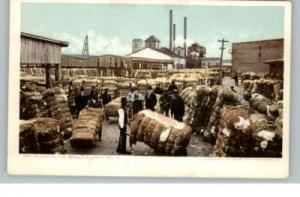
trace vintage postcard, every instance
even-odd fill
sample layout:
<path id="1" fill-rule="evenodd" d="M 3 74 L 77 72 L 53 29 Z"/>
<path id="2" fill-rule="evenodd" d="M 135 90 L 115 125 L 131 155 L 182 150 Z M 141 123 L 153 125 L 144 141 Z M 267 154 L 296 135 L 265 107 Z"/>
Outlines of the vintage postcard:
<path id="1" fill-rule="evenodd" d="M 12 175 L 38 175 L 168 177 L 249 178 L 287 178 L 289 173 L 289 141 L 291 22 L 291 3 L 287 1 L 224 1 L 174 0 L 137 1 L 131 0 L 62 0 L 58 1 L 42 0 L 11 0 L 10 33 L 8 163 L 8 173 Z"/>

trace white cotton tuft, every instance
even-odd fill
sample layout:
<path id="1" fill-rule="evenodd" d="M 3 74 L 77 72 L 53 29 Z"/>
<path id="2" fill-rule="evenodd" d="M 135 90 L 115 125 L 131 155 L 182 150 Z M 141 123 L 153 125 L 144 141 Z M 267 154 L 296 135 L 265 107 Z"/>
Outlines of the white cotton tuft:
<path id="1" fill-rule="evenodd" d="M 160 135 L 159 140 L 161 142 L 165 142 L 167 139 L 170 133 L 171 129 L 172 128 L 167 128 L 169 129 L 165 129 Z"/>
<path id="2" fill-rule="evenodd" d="M 263 130 L 259 132 L 258 135 L 260 137 L 268 141 L 273 141 L 273 139 L 275 136 L 276 135 L 272 132 L 265 130 Z"/>
<path id="3" fill-rule="evenodd" d="M 234 123 L 234 125 L 235 129 L 239 130 L 243 130 L 247 129 L 250 125 L 250 121 L 249 119 L 245 119 L 244 117 L 239 116 L 239 122 Z"/>
<path id="4" fill-rule="evenodd" d="M 268 141 L 264 140 L 260 143 L 260 147 L 263 149 L 266 149 L 268 145 Z"/>
<path id="5" fill-rule="evenodd" d="M 215 134 L 215 126 L 213 126 L 211 130 L 211 133 L 214 134 Z"/>
<path id="6" fill-rule="evenodd" d="M 225 127 L 222 131 L 223 134 L 227 137 L 231 136 L 230 135 L 230 131 L 226 128 Z"/>

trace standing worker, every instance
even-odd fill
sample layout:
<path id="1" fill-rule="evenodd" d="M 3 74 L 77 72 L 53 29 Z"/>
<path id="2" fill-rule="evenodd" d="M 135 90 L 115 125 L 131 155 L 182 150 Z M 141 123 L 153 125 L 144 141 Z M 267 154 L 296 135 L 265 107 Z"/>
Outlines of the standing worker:
<path id="1" fill-rule="evenodd" d="M 148 89 L 147 96 L 146 94 L 145 101 L 146 109 L 151 109 L 149 110 L 155 111 L 155 108 L 157 101 L 156 95 L 154 94 L 151 86 L 149 86 Z"/>
<path id="2" fill-rule="evenodd" d="M 129 91 L 127 95 L 127 99 L 128 111 L 128 119 L 131 120 L 133 116 L 133 108 L 134 94 L 134 90 L 131 83 L 130 82 L 130 86 Z"/>
<path id="3" fill-rule="evenodd" d="M 239 73 L 235 72 L 233 77 L 235 82 L 235 86 L 236 86 L 240 85 L 238 83 L 238 74 Z"/>
<path id="4" fill-rule="evenodd" d="M 160 86 L 160 83 L 158 83 L 155 88 L 154 91 L 155 95 L 156 94 L 162 95 L 164 91 Z"/>
<path id="5" fill-rule="evenodd" d="M 105 87 L 104 92 L 101 96 L 102 97 L 100 97 L 103 103 L 103 106 L 110 102 L 111 101 L 111 97 L 108 93 L 108 88 L 106 88 Z"/>
<path id="6" fill-rule="evenodd" d="M 86 104 L 87 105 L 88 100 L 88 96 L 85 95 L 85 91 L 84 88 L 81 88 L 80 91 L 80 95 L 77 96 L 75 101 L 77 112 L 77 118 L 79 114 L 82 109 L 85 108 Z"/>
<path id="7" fill-rule="evenodd" d="M 166 89 L 161 96 L 159 100 L 160 108 L 161 112 L 160 110 L 161 114 L 167 115 L 165 116 L 169 116 L 170 104 L 171 103 L 170 99 L 171 99 L 168 91 Z"/>
<path id="8" fill-rule="evenodd" d="M 174 89 L 171 101 L 171 114 L 173 115 L 174 119 L 178 120 L 176 121 L 181 121 L 181 122 L 183 121 L 183 117 L 185 112 L 185 107 L 183 99 L 182 99 L 178 93 L 178 90 L 176 89 Z"/>
<path id="9" fill-rule="evenodd" d="M 172 80 L 171 83 L 168 88 L 168 91 L 173 92 L 174 92 L 175 88 L 176 89 L 178 90 L 178 89 L 175 83 L 175 80 Z"/>
<path id="10" fill-rule="evenodd" d="M 73 83 L 73 81 L 71 81 L 69 82 L 68 95 L 68 106 L 73 117 L 73 119 L 76 115 L 76 107 L 75 100 L 76 96 L 75 89 Z"/>
<path id="11" fill-rule="evenodd" d="M 80 88 L 80 92 L 83 88 L 85 91 L 85 84 L 86 86 L 84 79 L 81 83 Z"/>
<path id="12" fill-rule="evenodd" d="M 121 100 L 121 107 L 118 111 L 118 121 L 120 132 L 119 141 L 118 146 L 116 152 L 122 154 L 129 154 L 131 153 L 126 150 L 126 139 L 127 125 L 128 121 L 127 116 L 127 109 L 126 111 L 127 102 L 126 97 L 122 97 Z"/>
<path id="13" fill-rule="evenodd" d="M 135 88 L 133 98 L 133 115 L 134 115 L 140 111 L 143 110 L 143 104 L 144 98 L 139 92 L 137 88 Z"/>

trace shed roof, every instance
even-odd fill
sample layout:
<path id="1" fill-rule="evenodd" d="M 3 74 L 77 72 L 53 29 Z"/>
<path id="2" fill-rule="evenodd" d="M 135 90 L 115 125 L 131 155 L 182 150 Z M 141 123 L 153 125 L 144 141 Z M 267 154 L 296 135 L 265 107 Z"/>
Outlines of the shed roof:
<path id="1" fill-rule="evenodd" d="M 272 59 L 264 61 L 264 63 L 272 65 L 273 64 L 278 63 L 282 63 L 285 61 L 282 59 Z"/>
<path id="2" fill-rule="evenodd" d="M 154 35 L 152 35 L 146 39 L 145 42 L 160 42 L 159 38 L 158 40 Z"/>
<path id="3" fill-rule="evenodd" d="M 144 59 L 144 60 L 148 59 L 154 61 L 152 60 L 161 61 L 168 61 L 172 62 L 173 61 L 171 57 L 171 56 L 165 54 L 159 51 L 149 48 L 145 48 L 143 49 L 133 53 L 129 54 L 128 57 L 134 59 Z"/>
<path id="4" fill-rule="evenodd" d="M 50 38 L 37 35 L 23 32 L 21 32 L 21 37 L 26 38 L 28 38 L 39 41 L 52 43 L 58 45 L 60 45 L 62 47 L 67 47 L 69 44 L 69 42 L 67 42 L 63 41 Z"/>

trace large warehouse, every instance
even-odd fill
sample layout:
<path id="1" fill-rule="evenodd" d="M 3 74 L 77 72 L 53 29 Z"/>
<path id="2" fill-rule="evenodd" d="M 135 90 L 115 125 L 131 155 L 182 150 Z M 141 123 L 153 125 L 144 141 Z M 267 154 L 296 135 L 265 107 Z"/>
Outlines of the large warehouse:
<path id="1" fill-rule="evenodd" d="M 273 60 L 283 59 L 283 53 L 284 39 L 273 39 L 271 40 L 266 40 L 246 42 L 232 43 L 232 62 L 233 70 L 239 73 L 245 72 L 266 73 L 270 73 L 270 65 L 267 63 Z"/>

